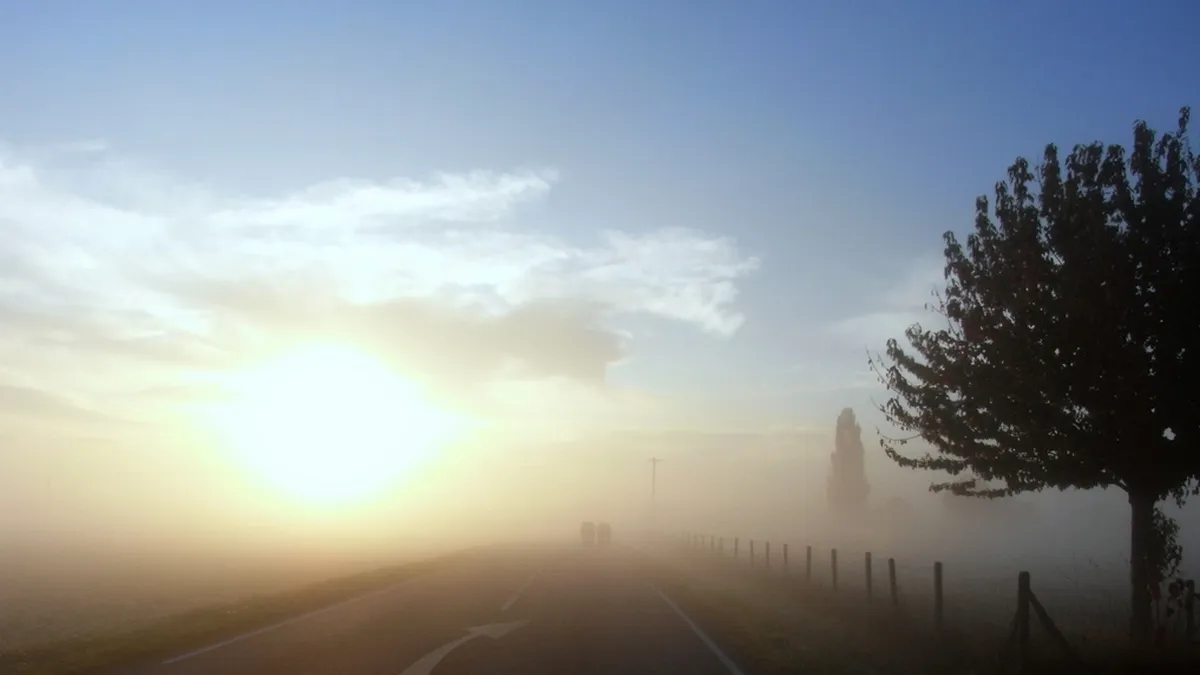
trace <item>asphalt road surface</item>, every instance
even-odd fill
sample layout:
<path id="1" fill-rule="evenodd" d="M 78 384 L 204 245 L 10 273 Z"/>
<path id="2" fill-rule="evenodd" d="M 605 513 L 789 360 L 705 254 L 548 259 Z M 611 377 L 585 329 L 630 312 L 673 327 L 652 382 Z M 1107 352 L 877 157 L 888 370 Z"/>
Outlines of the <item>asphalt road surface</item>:
<path id="1" fill-rule="evenodd" d="M 742 675 L 739 669 L 680 608 L 640 573 L 635 554 L 615 546 L 607 549 L 574 547 L 490 552 L 389 588 L 212 645 L 198 645 L 196 649 L 133 672 L 137 675 L 259 675 L 267 673 L 306 675 L 566 675 L 603 674 L 642 675 L 678 673 L 692 675 Z"/>

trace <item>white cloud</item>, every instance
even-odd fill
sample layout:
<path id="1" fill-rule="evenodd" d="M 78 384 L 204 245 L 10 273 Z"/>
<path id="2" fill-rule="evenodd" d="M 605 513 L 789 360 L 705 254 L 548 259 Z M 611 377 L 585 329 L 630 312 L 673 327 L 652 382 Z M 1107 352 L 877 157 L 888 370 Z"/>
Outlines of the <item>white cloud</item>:
<path id="1" fill-rule="evenodd" d="M 523 300 L 536 298 L 585 297 L 620 311 L 646 313 L 696 324 L 715 334 L 731 335 L 743 324 L 744 317 L 732 308 L 737 295 L 736 281 L 759 267 L 759 259 L 740 255 L 733 240 L 721 237 L 708 237 L 691 230 L 671 228 L 640 235 L 611 231 L 604 233 L 605 246 L 593 249 L 559 248 L 541 258 L 541 264 L 516 281 L 511 297 Z"/>
<path id="2" fill-rule="evenodd" d="M 102 153 L 108 150 L 110 146 L 106 140 L 95 138 L 62 143 L 54 147 L 55 151 L 66 154 L 87 154 Z"/>
<path id="3" fill-rule="evenodd" d="M 366 228 L 425 225 L 443 222 L 488 222 L 507 215 L 516 204 L 539 197 L 548 192 L 558 175 L 553 171 L 510 173 L 476 171 L 465 174 L 441 174 L 427 182 L 399 179 L 382 183 L 360 180 L 343 179 L 321 183 L 279 198 L 257 200 L 211 214 L 208 219 L 213 225 L 224 229 L 285 228 L 294 232 L 347 234 Z"/>
<path id="4" fill-rule="evenodd" d="M 517 224 L 518 207 L 544 198 L 559 178 L 555 171 L 476 172 L 384 181 L 336 179 L 272 198 L 225 195 L 169 178 L 105 154 L 103 160 L 62 164 L 73 156 L 0 156 L 0 311 L 23 318 L 24 334 L 15 323 L 0 340 L 12 358 L 35 360 L 69 349 L 72 334 L 90 331 L 110 348 L 136 351 L 149 344 L 164 355 L 175 351 L 199 354 L 217 332 L 230 330 L 202 302 L 179 291 L 189 284 L 253 284 L 268 279 L 284 293 L 317 287 L 341 303 L 382 304 L 406 300 L 485 309 L 490 316 L 506 315 L 524 307 L 566 302 L 594 308 L 581 317 L 605 316 L 610 324 L 624 314 L 643 314 L 689 323 L 718 337 L 733 334 L 745 319 L 736 309 L 737 281 L 758 267 L 758 260 L 740 253 L 734 240 L 674 226 L 648 232 L 607 231 L 598 245 L 585 246 Z"/>
<path id="5" fill-rule="evenodd" d="M 938 256 L 915 259 L 905 270 L 901 276 L 882 290 L 877 304 L 871 311 L 837 320 L 827 326 L 826 330 L 836 338 L 851 344 L 864 346 L 874 351 L 882 349 L 889 338 L 902 339 L 906 329 L 915 323 L 929 325 L 939 319 L 927 305 L 937 301 L 932 294 L 944 288 L 944 260 Z"/>

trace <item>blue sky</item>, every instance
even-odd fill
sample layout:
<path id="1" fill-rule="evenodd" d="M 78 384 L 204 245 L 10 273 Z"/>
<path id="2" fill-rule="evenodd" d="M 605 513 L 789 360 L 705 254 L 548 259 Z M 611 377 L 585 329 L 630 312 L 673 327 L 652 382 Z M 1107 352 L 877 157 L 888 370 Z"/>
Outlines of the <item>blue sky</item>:
<path id="1" fill-rule="evenodd" d="M 864 384 L 865 350 L 902 331 L 939 277 L 942 231 L 969 227 L 975 195 L 988 191 L 1016 155 L 1037 156 L 1045 142 L 1128 141 L 1135 118 L 1169 129 L 1179 106 L 1200 100 L 1191 43 L 1200 7 L 1185 2 L 588 2 L 235 2 L 10 2 L 0 9 L 0 147 L 8 167 L 33 170 L 42 210 L 11 207 L 2 225 L 38 229 L 47 204 L 90 203 L 70 223 L 118 209 L 106 237 L 116 242 L 129 222 L 163 217 L 166 207 L 224 213 L 326 186 L 306 206 L 341 190 L 417 180 L 421 200 L 439 174 L 487 176 L 448 196 L 482 208 L 466 217 L 404 206 L 379 216 L 485 223 L 493 256 L 518 234 L 522 256 L 570 247 L 578 256 L 568 277 L 525 278 L 497 272 L 470 282 L 482 295 L 502 295 L 508 312 L 530 297 L 599 306 L 597 321 L 623 338 L 626 361 L 601 356 L 609 384 L 688 403 L 672 425 L 701 410 L 745 408 L 749 425 L 828 424 L 845 404 L 864 410 L 876 391 Z M 97 239 L 76 239 L 45 265 L 77 264 L 94 271 L 124 264 L 125 248 L 83 263 L 65 254 Z M 202 264 L 254 273 L 253 257 L 228 257 L 214 238 Z M 347 217 L 332 198 L 302 218 L 305 233 Z M 482 260 L 441 243 L 441 266 Z M 6 369 L 20 383 L 36 379 L 24 357 Z M 551 348 L 578 355 L 574 336 Z M 181 227 L 211 226 L 180 216 Z"/>

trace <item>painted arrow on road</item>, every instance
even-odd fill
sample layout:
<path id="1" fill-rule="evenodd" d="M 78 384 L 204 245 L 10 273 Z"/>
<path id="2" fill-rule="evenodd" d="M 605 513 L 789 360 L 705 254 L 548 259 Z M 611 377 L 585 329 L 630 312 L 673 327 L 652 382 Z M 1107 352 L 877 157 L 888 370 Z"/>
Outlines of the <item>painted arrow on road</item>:
<path id="1" fill-rule="evenodd" d="M 404 670 L 400 675 L 430 675 L 435 667 L 449 654 L 458 647 L 478 637 L 486 636 L 495 640 L 527 624 L 529 620 L 490 624 L 467 628 L 468 634 L 450 642 L 427 654 Z"/>

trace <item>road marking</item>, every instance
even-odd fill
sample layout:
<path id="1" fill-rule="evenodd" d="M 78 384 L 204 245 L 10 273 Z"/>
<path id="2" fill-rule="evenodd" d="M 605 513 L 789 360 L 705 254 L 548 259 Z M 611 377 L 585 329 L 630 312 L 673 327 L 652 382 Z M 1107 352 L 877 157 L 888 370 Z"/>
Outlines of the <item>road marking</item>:
<path id="1" fill-rule="evenodd" d="M 498 640 L 507 634 L 526 625 L 530 621 L 527 619 L 513 622 L 491 624 L 468 628 L 468 634 L 450 642 L 429 653 L 405 669 L 400 675 L 430 675 L 435 667 L 452 651 L 462 645 L 478 637 L 486 635 L 494 640 Z"/>
<path id="2" fill-rule="evenodd" d="M 702 641 L 724 666 L 730 675 L 744 675 L 743 671 L 718 647 L 696 623 L 673 601 L 660 589 L 650 582 L 650 586 L 688 626 L 694 633 Z"/>
<path id="3" fill-rule="evenodd" d="M 167 665 L 188 659 L 213 650 L 304 620 L 367 598 L 395 591 L 420 581 L 420 576 L 382 589 L 373 591 L 341 601 L 335 604 L 292 617 L 277 623 L 253 630 L 201 648 L 196 649 L 160 662 L 160 665 Z"/>
<path id="4" fill-rule="evenodd" d="M 520 597 L 541 573 L 541 569 L 539 571 L 529 576 L 525 583 L 517 589 L 513 595 L 509 597 L 500 610 L 503 612 L 507 611 Z"/>

